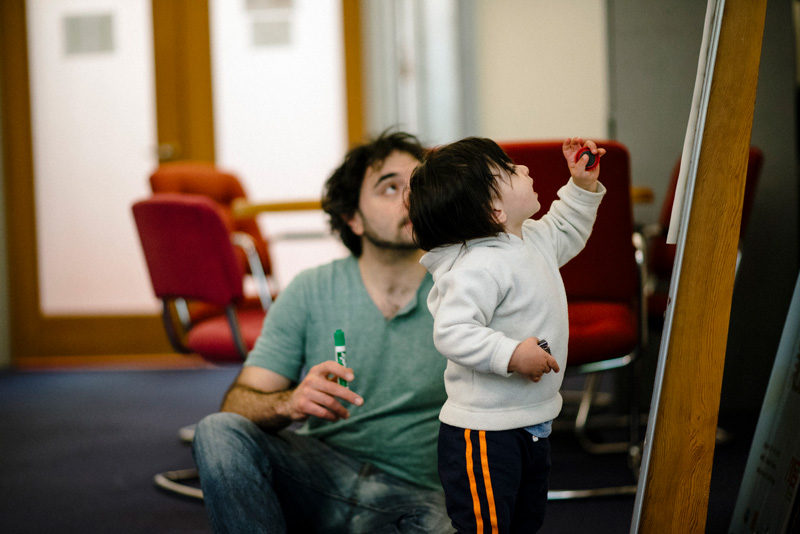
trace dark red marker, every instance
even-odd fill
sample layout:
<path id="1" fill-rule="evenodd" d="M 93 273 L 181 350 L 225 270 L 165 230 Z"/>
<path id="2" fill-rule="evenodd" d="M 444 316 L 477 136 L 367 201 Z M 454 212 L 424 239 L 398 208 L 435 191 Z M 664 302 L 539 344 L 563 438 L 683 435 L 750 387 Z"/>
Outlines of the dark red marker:
<path id="1" fill-rule="evenodd" d="M 584 154 L 588 154 L 589 158 L 585 168 L 588 171 L 592 170 L 599 162 L 599 156 L 592 153 L 590 147 L 582 147 L 576 155 L 575 162 L 577 163 L 581 158 Z"/>

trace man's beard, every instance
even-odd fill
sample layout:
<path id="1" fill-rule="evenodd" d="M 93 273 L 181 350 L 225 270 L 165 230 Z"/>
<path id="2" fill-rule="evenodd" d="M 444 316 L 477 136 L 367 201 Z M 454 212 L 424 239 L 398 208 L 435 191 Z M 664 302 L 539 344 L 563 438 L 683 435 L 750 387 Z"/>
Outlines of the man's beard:
<path id="1" fill-rule="evenodd" d="M 418 246 L 412 242 L 407 242 L 399 240 L 394 240 L 392 241 L 380 238 L 368 229 L 364 229 L 363 237 L 374 246 L 378 249 L 400 251 L 414 251 L 418 250 Z"/>
<path id="2" fill-rule="evenodd" d="M 376 248 L 389 251 L 414 251 L 418 250 L 418 246 L 412 241 L 405 241 L 398 238 L 390 240 L 380 237 L 371 228 L 366 219 L 362 213 L 363 227 L 363 237 Z M 403 221 L 400 226 L 401 233 L 407 221 Z"/>

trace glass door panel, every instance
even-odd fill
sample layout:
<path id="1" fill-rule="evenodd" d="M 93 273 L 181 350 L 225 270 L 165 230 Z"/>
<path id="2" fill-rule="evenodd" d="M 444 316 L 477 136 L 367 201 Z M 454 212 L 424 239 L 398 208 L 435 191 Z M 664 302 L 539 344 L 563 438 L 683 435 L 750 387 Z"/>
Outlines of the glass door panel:
<path id="1" fill-rule="evenodd" d="M 45 315 L 82 315 L 119 314 L 157 311 L 130 211 L 131 202 L 148 194 L 147 177 L 157 163 L 151 1 L 145 0 L 27 0 L 27 14 L 39 279 L 41 312 Z"/>

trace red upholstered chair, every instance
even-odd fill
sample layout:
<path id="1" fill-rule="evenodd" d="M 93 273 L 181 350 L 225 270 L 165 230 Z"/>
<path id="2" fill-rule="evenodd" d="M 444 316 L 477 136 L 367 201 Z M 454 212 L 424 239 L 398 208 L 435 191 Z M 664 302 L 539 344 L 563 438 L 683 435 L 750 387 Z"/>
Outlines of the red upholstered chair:
<path id="1" fill-rule="evenodd" d="M 151 175 L 149 181 L 153 193 L 183 193 L 204 195 L 214 199 L 229 215 L 233 202 L 237 199 L 246 199 L 247 195 L 239 179 L 232 173 L 219 169 L 214 165 L 210 163 L 190 161 L 163 163 Z M 254 218 L 237 218 L 232 221 L 234 231 L 243 232 L 252 237 L 266 275 L 270 276 L 272 272 L 268 243 Z"/>
<path id="2" fill-rule="evenodd" d="M 195 353 L 212 362 L 242 362 L 260 333 L 268 301 L 257 307 L 245 305 L 243 282 L 245 266 L 241 257 L 235 253 L 233 225 L 225 212 L 208 196 L 164 193 L 135 203 L 132 210 L 155 295 L 162 300 L 162 315 L 167 335 L 174 349 L 182 353 Z M 195 487 L 181 482 L 197 477 L 196 469 L 189 469 L 156 474 L 156 482 L 160 487 L 192 497 L 202 498 L 202 492 Z M 205 314 L 185 325 L 176 319 L 173 304 L 176 299 L 207 304 L 224 310 L 224 314 Z M 256 256 L 253 264 L 256 276 L 265 277 Z M 193 435 L 193 430 L 188 427 L 181 431 Z"/>
<path id="3" fill-rule="evenodd" d="M 584 250 L 561 269 L 568 300 L 570 334 L 568 351 L 567 374 L 586 374 L 585 386 L 581 394 L 574 429 L 582 446 L 591 453 L 627 452 L 635 475 L 638 471 L 640 451 L 639 426 L 639 408 L 636 392 L 636 376 L 633 365 L 645 339 L 642 307 L 643 253 L 634 246 L 634 228 L 631 202 L 629 154 L 625 146 L 615 141 L 597 141 L 607 151 L 600 161 L 600 180 L 608 190 L 600 206 L 592 234 Z M 587 436 L 587 423 L 602 371 L 627 366 L 630 399 L 629 438 L 622 443 L 597 443 Z M 561 141 L 528 141 L 499 143 L 515 163 L 529 167 L 542 208 L 533 218 L 543 216 L 557 197 L 557 190 L 568 181 L 569 173 L 561 148 Z M 618 488 L 600 488 L 592 490 L 550 491 L 550 499 L 570 498 L 635 492 L 635 485 Z"/>
<path id="4" fill-rule="evenodd" d="M 676 245 L 666 242 L 677 185 L 681 161 L 680 156 L 673 169 L 657 223 L 646 226 L 643 230 L 647 246 L 648 279 L 646 284 L 647 310 L 650 320 L 659 322 L 663 320 L 667 305 L 669 289 L 676 253 Z M 749 154 L 740 230 L 740 244 L 748 223 L 763 162 L 763 153 L 758 147 L 751 146 Z M 737 271 L 741 254 L 740 248 L 737 258 Z"/>
<path id="5" fill-rule="evenodd" d="M 254 277 L 259 298 L 247 298 L 247 305 L 256 306 L 268 296 L 272 299 L 276 296 L 275 285 L 272 280 L 272 268 L 269 251 L 269 243 L 262 233 L 254 217 L 232 217 L 232 206 L 235 201 L 246 199 L 247 195 L 240 181 L 234 174 L 220 169 L 211 163 L 192 161 L 162 163 L 150 176 L 149 181 L 153 193 L 179 193 L 203 195 L 213 199 L 221 210 L 231 219 L 232 229 L 240 242 L 241 250 L 237 250 L 237 254 L 247 259 L 247 272 L 252 274 L 254 267 L 249 264 L 255 260 L 251 250 L 249 257 L 245 251 L 254 248 L 266 278 Z M 212 307 L 195 303 L 191 306 L 184 306 L 180 300 L 176 304 L 179 316 L 184 324 L 208 314 L 217 314 L 221 312 Z"/>
<path id="6" fill-rule="evenodd" d="M 240 306 L 244 301 L 243 274 L 246 267 L 234 251 L 232 240 L 232 225 L 226 214 L 209 198 L 198 195 L 174 194 L 157 194 L 133 204 L 133 212 L 154 292 L 163 302 L 163 318 L 167 334 L 174 349 L 183 353 L 192 352 L 212 361 L 242 361 L 260 332 L 267 304 L 257 308 Z M 171 302 L 179 298 L 213 305 L 224 309 L 226 314 L 206 317 L 192 323 L 185 332 L 181 332 L 173 319 Z"/>

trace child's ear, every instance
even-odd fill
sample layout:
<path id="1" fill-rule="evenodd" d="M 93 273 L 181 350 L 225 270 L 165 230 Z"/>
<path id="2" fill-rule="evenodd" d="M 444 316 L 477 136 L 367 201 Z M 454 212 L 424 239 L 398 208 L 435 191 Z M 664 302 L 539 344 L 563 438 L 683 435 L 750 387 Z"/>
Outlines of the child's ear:
<path id="1" fill-rule="evenodd" d="M 493 218 L 498 224 L 504 225 L 507 219 L 507 214 L 503 209 L 501 204 L 496 204 L 493 206 L 492 213 Z"/>

